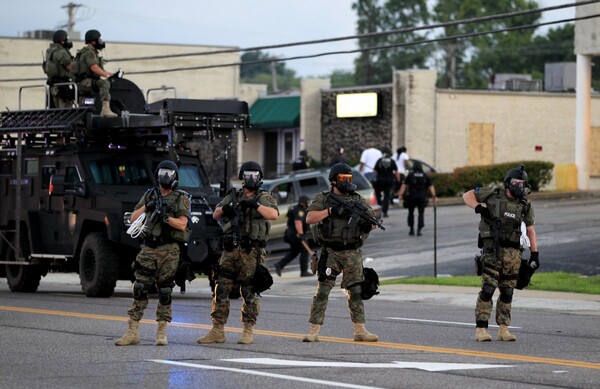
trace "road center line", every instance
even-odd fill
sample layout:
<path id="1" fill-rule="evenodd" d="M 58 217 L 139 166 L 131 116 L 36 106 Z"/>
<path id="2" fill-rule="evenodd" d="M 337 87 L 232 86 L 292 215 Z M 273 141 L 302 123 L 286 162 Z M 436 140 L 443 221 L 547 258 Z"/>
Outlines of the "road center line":
<path id="1" fill-rule="evenodd" d="M 354 342 L 353 339 L 322 336 L 318 336 L 320 341 L 344 344 L 352 344 L 359 347 L 373 347 L 417 351 L 468 356 L 480 358 L 500 359 L 505 360 L 575 367 L 600 370 L 600 363 L 586 362 L 582 361 L 558 359 L 523 355 L 511 354 L 462 349 L 457 349 L 398 343 L 388 342 Z M 0 306 L 0 311 L 8 311 L 37 314 L 74 317 L 102 320 L 127 322 L 128 317 L 113 316 L 43 309 L 29 308 L 10 306 Z M 287 338 L 302 339 L 304 334 L 253 329 L 256 335 L 262 335 Z M 187 328 L 204 329 L 211 329 L 213 325 L 207 324 L 186 323 L 180 322 L 171 322 L 170 326 Z M 242 328 L 226 327 L 225 331 L 241 333 Z M 157 325 L 155 320 L 143 319 L 141 323 Z"/>

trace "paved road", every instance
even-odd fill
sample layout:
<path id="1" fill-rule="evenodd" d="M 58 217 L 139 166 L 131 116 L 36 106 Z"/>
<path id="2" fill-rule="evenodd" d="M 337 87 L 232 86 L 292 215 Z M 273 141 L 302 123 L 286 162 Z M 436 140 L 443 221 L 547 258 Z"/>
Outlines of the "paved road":
<path id="1" fill-rule="evenodd" d="M 434 261 L 436 261 L 438 275 L 474 275 L 474 266 L 473 259 L 478 251 L 476 244 L 478 217 L 466 206 L 458 205 L 440 206 L 436 208 L 436 238 L 434 243 L 434 220 L 432 207 L 426 209 L 425 228 L 421 237 L 409 236 L 406 221 L 407 210 L 399 208 L 391 209 L 389 218 L 384 219 L 386 231 L 377 230 L 371 234 L 363 249 L 364 257 L 374 260 L 369 264 L 385 277 L 414 276 L 434 276 Z M 533 200 L 536 217 L 536 227 L 541 265 L 540 272 L 563 271 L 589 275 L 600 275 L 600 198 L 555 199 L 543 199 Z M 271 246 L 273 252 L 269 263 L 273 263 L 282 257 L 287 246 L 281 242 L 273 242 Z M 299 273 L 297 260 L 284 270 Z"/>

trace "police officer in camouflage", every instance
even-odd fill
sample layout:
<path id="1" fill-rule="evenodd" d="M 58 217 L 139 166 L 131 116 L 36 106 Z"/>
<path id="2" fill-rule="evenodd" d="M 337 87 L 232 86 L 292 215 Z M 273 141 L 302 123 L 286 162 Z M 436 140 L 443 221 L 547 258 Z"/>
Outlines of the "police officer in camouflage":
<path id="1" fill-rule="evenodd" d="M 110 107 L 110 83 L 100 77 L 109 78 L 112 74 L 104 69 L 105 60 L 98 53 L 106 47 L 105 43 L 101 38 L 101 33 L 97 30 L 88 30 L 85 35 L 85 40 L 86 46 L 77 52 L 76 56 L 77 66 L 77 80 L 79 89 L 82 94 L 92 94 L 95 92 L 99 92 L 102 102 L 102 109 L 100 115 L 103 117 L 115 117 L 118 115 L 112 111 Z"/>
<path id="2" fill-rule="evenodd" d="M 48 77 L 47 83 L 50 87 L 50 91 L 54 108 L 71 108 L 74 104 L 74 89 L 73 85 L 54 85 L 57 84 L 73 82 L 75 80 L 76 64 L 69 50 L 74 46 L 69 37 L 67 32 L 63 30 L 58 30 L 53 33 L 53 41 L 46 51 L 46 55 L 44 63 L 44 71 Z"/>
<path id="3" fill-rule="evenodd" d="M 155 172 L 156 178 L 159 185 L 158 191 L 154 189 L 147 191 L 135 207 L 130 219 L 134 222 L 143 215 L 148 231 L 141 245 L 141 249 L 133 265 L 135 278 L 133 285 L 133 301 L 129 310 L 128 331 L 114 343 L 119 346 L 134 345 L 140 343 L 139 324 L 148 305 L 148 291 L 152 286 L 156 286 L 159 301 L 156 310 L 157 329 L 156 336 L 156 346 L 168 345 L 166 334 L 167 325 L 172 319 L 171 296 L 174 285 L 174 278 L 178 268 L 180 252 L 180 244 L 188 241 L 189 235 L 188 221 L 190 213 L 190 201 L 187 193 L 176 189 L 178 184 L 178 168 L 176 164 L 168 159 L 159 163 Z"/>
<path id="4" fill-rule="evenodd" d="M 340 163 L 331 167 L 329 175 L 331 190 L 317 194 L 309 206 L 306 221 L 309 225 L 316 224 L 316 239 L 322 246 L 321 257 L 319 261 L 318 287 L 312 301 L 309 323 L 309 332 L 303 338 L 303 342 L 313 342 L 318 341 L 318 335 L 324 320 L 329 294 L 334 286 L 338 274 L 343 273 L 341 287 L 348 290 L 348 304 L 354 328 L 354 341 L 378 341 L 378 336 L 366 330 L 365 324 L 364 306 L 361 295 L 361 283 L 364 279 L 363 272 L 361 246 L 375 225 L 354 216 L 352 210 L 333 200 L 333 196 L 348 204 L 358 202 L 362 204 L 366 210 L 367 216 L 374 219 L 375 215 L 371 208 L 362 196 L 354 192 L 356 187 L 352 182 L 352 168 L 346 164 Z"/>
<path id="5" fill-rule="evenodd" d="M 261 264 L 265 264 L 266 254 L 265 248 L 269 235 L 270 221 L 276 220 L 279 214 L 278 208 L 274 199 L 268 192 L 261 190 L 263 174 L 261 166 L 257 162 L 247 161 L 242 164 L 239 171 L 239 179 L 243 181 L 243 187 L 226 195 L 216 207 L 213 216 L 215 220 L 224 219 L 223 253 L 220 259 L 213 296 L 211 315 L 212 321 L 212 328 L 209 333 L 197 340 L 199 344 L 218 343 L 225 343 L 224 326 L 228 319 L 230 308 L 229 295 L 233 288 L 239 285 L 243 303 L 241 309 L 241 321 L 243 325 L 243 331 L 237 344 L 253 344 L 253 328 L 256 323 L 259 312 L 259 302 L 256 294 L 252 286 L 252 281 L 257 267 L 257 259 Z M 232 196 L 236 196 L 234 202 Z"/>
<path id="6" fill-rule="evenodd" d="M 475 312 L 476 318 L 476 340 L 481 342 L 493 340 L 487 330 L 493 304 L 492 297 L 497 287 L 500 293 L 496 305 L 496 323 L 500 326 L 496 340 L 507 341 L 515 341 L 516 337 L 508 331 L 511 320 L 511 304 L 521 264 L 520 240 L 521 236 L 521 222 L 525 222 L 527 235 L 530 241 L 531 256 L 528 265 L 534 269 L 539 267 L 539 256 L 534 221 L 535 217 L 533 208 L 526 196 L 527 181 L 528 177 L 524 165 L 509 170 L 504 179 L 504 188 L 496 187 L 476 188 L 463 194 L 464 203 L 474 209 L 481 217 L 479 228 L 479 245 L 483 250 L 482 259 L 483 263 L 482 286 L 478 296 Z"/>

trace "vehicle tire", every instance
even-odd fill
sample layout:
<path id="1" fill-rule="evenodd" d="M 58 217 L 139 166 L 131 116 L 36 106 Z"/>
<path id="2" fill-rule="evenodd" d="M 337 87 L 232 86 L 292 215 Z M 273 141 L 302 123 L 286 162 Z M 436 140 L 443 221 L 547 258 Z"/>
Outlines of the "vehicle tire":
<path id="1" fill-rule="evenodd" d="M 32 293 L 37 291 L 41 278 L 41 272 L 39 266 L 35 265 L 6 265 L 6 277 L 10 291 L 17 292 Z M 26 232 L 21 234 L 21 240 L 20 244 L 24 259 L 28 259 L 29 255 L 29 244 L 26 236 Z M 14 251 L 8 244 L 4 243 L 1 251 L 7 255 L 3 256 L 8 260 L 15 260 L 16 256 Z M 14 232 L 11 239 L 14 243 Z"/>
<path id="2" fill-rule="evenodd" d="M 86 236 L 83 242 L 79 259 L 79 264 L 80 282 L 82 287 L 82 291 L 89 297 L 110 297 L 114 290 L 118 276 L 118 256 L 110 243 L 102 233 L 96 232 L 92 232 Z"/>

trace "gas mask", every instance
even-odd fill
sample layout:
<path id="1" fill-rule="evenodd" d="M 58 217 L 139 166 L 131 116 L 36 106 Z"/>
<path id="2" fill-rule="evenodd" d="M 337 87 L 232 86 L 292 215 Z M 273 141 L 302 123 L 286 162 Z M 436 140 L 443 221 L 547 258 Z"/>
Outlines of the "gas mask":
<path id="1" fill-rule="evenodd" d="M 95 47 L 97 50 L 103 50 L 106 46 L 105 42 L 100 38 L 97 39 Z"/>
<path id="2" fill-rule="evenodd" d="M 508 188 L 511 194 L 514 198 L 519 199 L 523 198 L 525 195 L 525 184 L 523 180 L 513 179 L 511 179 Z"/>
<path id="3" fill-rule="evenodd" d="M 176 179 L 176 173 L 173 169 L 160 168 L 157 173 L 158 179 L 159 184 L 162 188 L 167 189 L 175 190 L 178 185 L 178 181 Z"/>
<path id="4" fill-rule="evenodd" d="M 335 186 L 339 191 L 345 194 L 353 194 L 357 188 L 356 184 L 352 184 L 352 174 L 338 174 L 337 177 L 336 181 Z"/>
<path id="5" fill-rule="evenodd" d="M 241 174 L 243 174 L 243 179 L 244 183 L 243 185 L 246 189 L 253 190 L 258 190 L 262 184 L 262 182 L 260 179 L 260 172 L 256 171 L 245 171 Z"/>
<path id="6" fill-rule="evenodd" d="M 63 46 L 63 47 L 67 49 L 71 49 L 73 46 L 73 42 L 67 37 L 68 38 L 64 41 Z"/>

